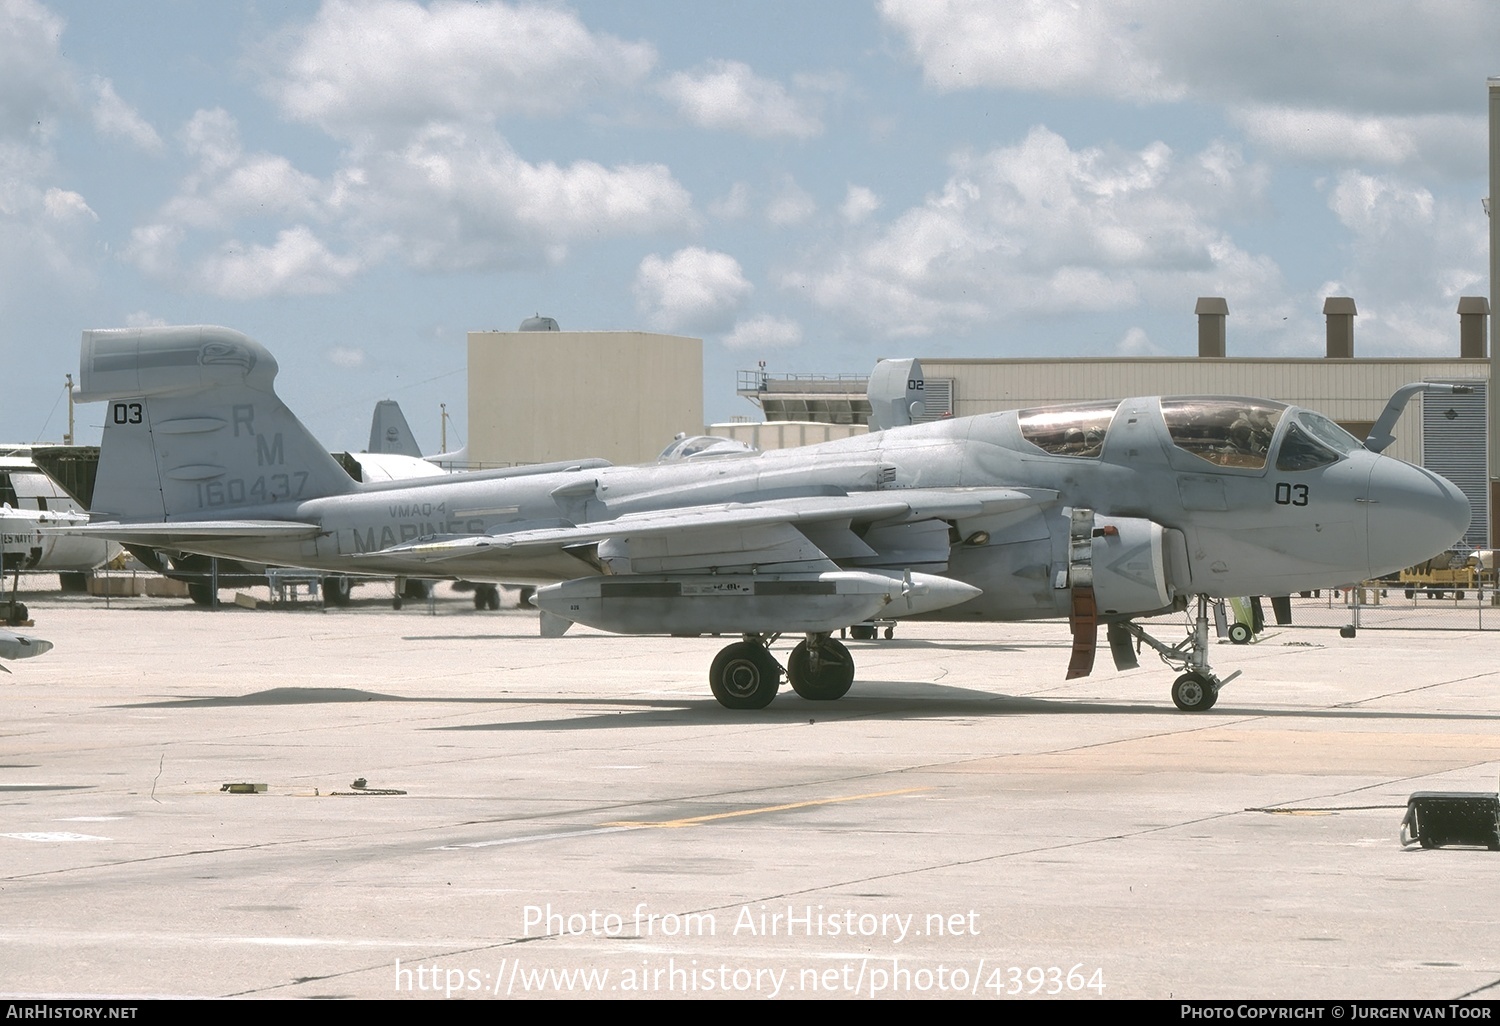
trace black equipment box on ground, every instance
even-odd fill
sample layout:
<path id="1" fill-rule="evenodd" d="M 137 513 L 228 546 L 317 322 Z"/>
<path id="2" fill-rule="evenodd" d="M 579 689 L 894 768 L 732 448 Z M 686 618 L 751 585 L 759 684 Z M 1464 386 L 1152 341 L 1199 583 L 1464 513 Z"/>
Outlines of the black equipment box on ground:
<path id="1" fill-rule="evenodd" d="M 1500 794 L 1481 792 L 1415 792 L 1409 797 L 1407 811 L 1402 823 L 1401 840 L 1404 846 L 1418 842 L 1424 849 L 1453 845 L 1485 847 L 1493 851 L 1500 851 Z"/>

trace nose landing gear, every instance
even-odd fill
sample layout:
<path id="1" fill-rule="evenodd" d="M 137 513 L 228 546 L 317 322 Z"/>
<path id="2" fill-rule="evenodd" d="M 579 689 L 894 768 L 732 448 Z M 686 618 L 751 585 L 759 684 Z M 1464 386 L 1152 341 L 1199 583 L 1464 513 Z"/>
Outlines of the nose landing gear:
<path id="1" fill-rule="evenodd" d="M 1171 647 L 1156 640 L 1132 620 L 1117 624 L 1141 643 L 1151 647 L 1168 666 L 1182 672 L 1172 687 L 1172 699 L 1179 710 L 1190 712 L 1203 712 L 1214 707 L 1221 688 L 1240 675 L 1240 670 L 1220 679 L 1210 668 L 1207 657 L 1209 641 L 1208 597 L 1200 595 L 1197 599 L 1197 614 L 1187 638 Z"/>

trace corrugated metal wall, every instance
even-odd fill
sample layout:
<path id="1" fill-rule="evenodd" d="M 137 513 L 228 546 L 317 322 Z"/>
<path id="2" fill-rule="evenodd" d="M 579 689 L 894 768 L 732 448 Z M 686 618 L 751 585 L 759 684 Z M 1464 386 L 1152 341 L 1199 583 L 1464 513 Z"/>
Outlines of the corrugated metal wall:
<path id="1" fill-rule="evenodd" d="M 1473 514 L 1464 542 L 1469 548 L 1488 548 L 1487 533 L 1489 494 L 1487 472 L 1486 387 L 1476 384 L 1472 395 L 1426 396 L 1421 415 L 1422 429 L 1422 465 L 1452 481 L 1469 497 Z"/>

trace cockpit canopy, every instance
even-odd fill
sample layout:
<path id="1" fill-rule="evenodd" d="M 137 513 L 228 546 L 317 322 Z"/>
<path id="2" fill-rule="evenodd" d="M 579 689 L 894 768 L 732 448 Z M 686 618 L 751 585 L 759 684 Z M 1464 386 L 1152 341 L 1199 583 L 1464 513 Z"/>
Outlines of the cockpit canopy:
<path id="1" fill-rule="evenodd" d="M 1023 410 L 1018 413 L 1018 423 L 1022 438 L 1052 455 L 1082 458 L 1097 458 L 1102 452 L 1105 437 L 1119 402 L 1102 402 L 1063 407 L 1052 407 Z"/>
<path id="2" fill-rule="evenodd" d="M 739 456 L 755 454 L 760 450 L 743 442 L 722 436 L 702 435 L 695 436 L 679 435 L 658 457 L 657 463 L 667 463 L 726 456 Z"/>
<path id="3" fill-rule="evenodd" d="M 1300 409 L 1295 411 L 1293 420 L 1282 439 L 1276 462 L 1276 469 L 1284 471 L 1305 471 L 1332 464 L 1350 452 L 1363 447 L 1363 443 L 1327 417 L 1309 410 Z"/>
<path id="4" fill-rule="evenodd" d="M 1261 470 L 1265 467 L 1277 426 L 1288 407 L 1283 404 L 1262 400 L 1189 397 L 1161 400 L 1161 410 L 1173 445 L 1220 467 Z"/>
<path id="5" fill-rule="evenodd" d="M 1160 409 L 1172 444 L 1178 449 L 1215 466 L 1228 469 L 1264 470 L 1274 457 L 1276 469 L 1283 471 L 1311 470 L 1332 464 L 1363 444 L 1324 415 L 1269 400 L 1228 397 L 1173 397 L 1160 400 Z M 1018 410 L 1017 421 L 1022 438 L 1050 455 L 1077 458 L 1097 458 L 1103 454 L 1104 442 L 1119 405 L 1118 401 Z M 1277 437 L 1284 420 L 1287 426 Z"/>

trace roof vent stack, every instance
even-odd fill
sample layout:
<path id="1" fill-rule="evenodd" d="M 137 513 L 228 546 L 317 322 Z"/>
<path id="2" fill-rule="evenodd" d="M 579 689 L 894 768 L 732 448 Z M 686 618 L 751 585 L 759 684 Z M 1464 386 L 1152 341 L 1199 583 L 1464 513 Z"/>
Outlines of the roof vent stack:
<path id="1" fill-rule="evenodd" d="M 1200 358 L 1223 358 L 1226 354 L 1226 321 L 1228 310 L 1226 299 L 1220 297 L 1199 297 L 1194 310 L 1198 317 L 1198 354 Z"/>
<path id="2" fill-rule="evenodd" d="M 1354 357 L 1354 318 L 1357 314 L 1355 303 L 1351 297 L 1330 296 L 1326 298 L 1323 311 L 1326 317 L 1327 358 L 1332 359 L 1338 358 L 1349 359 Z"/>

